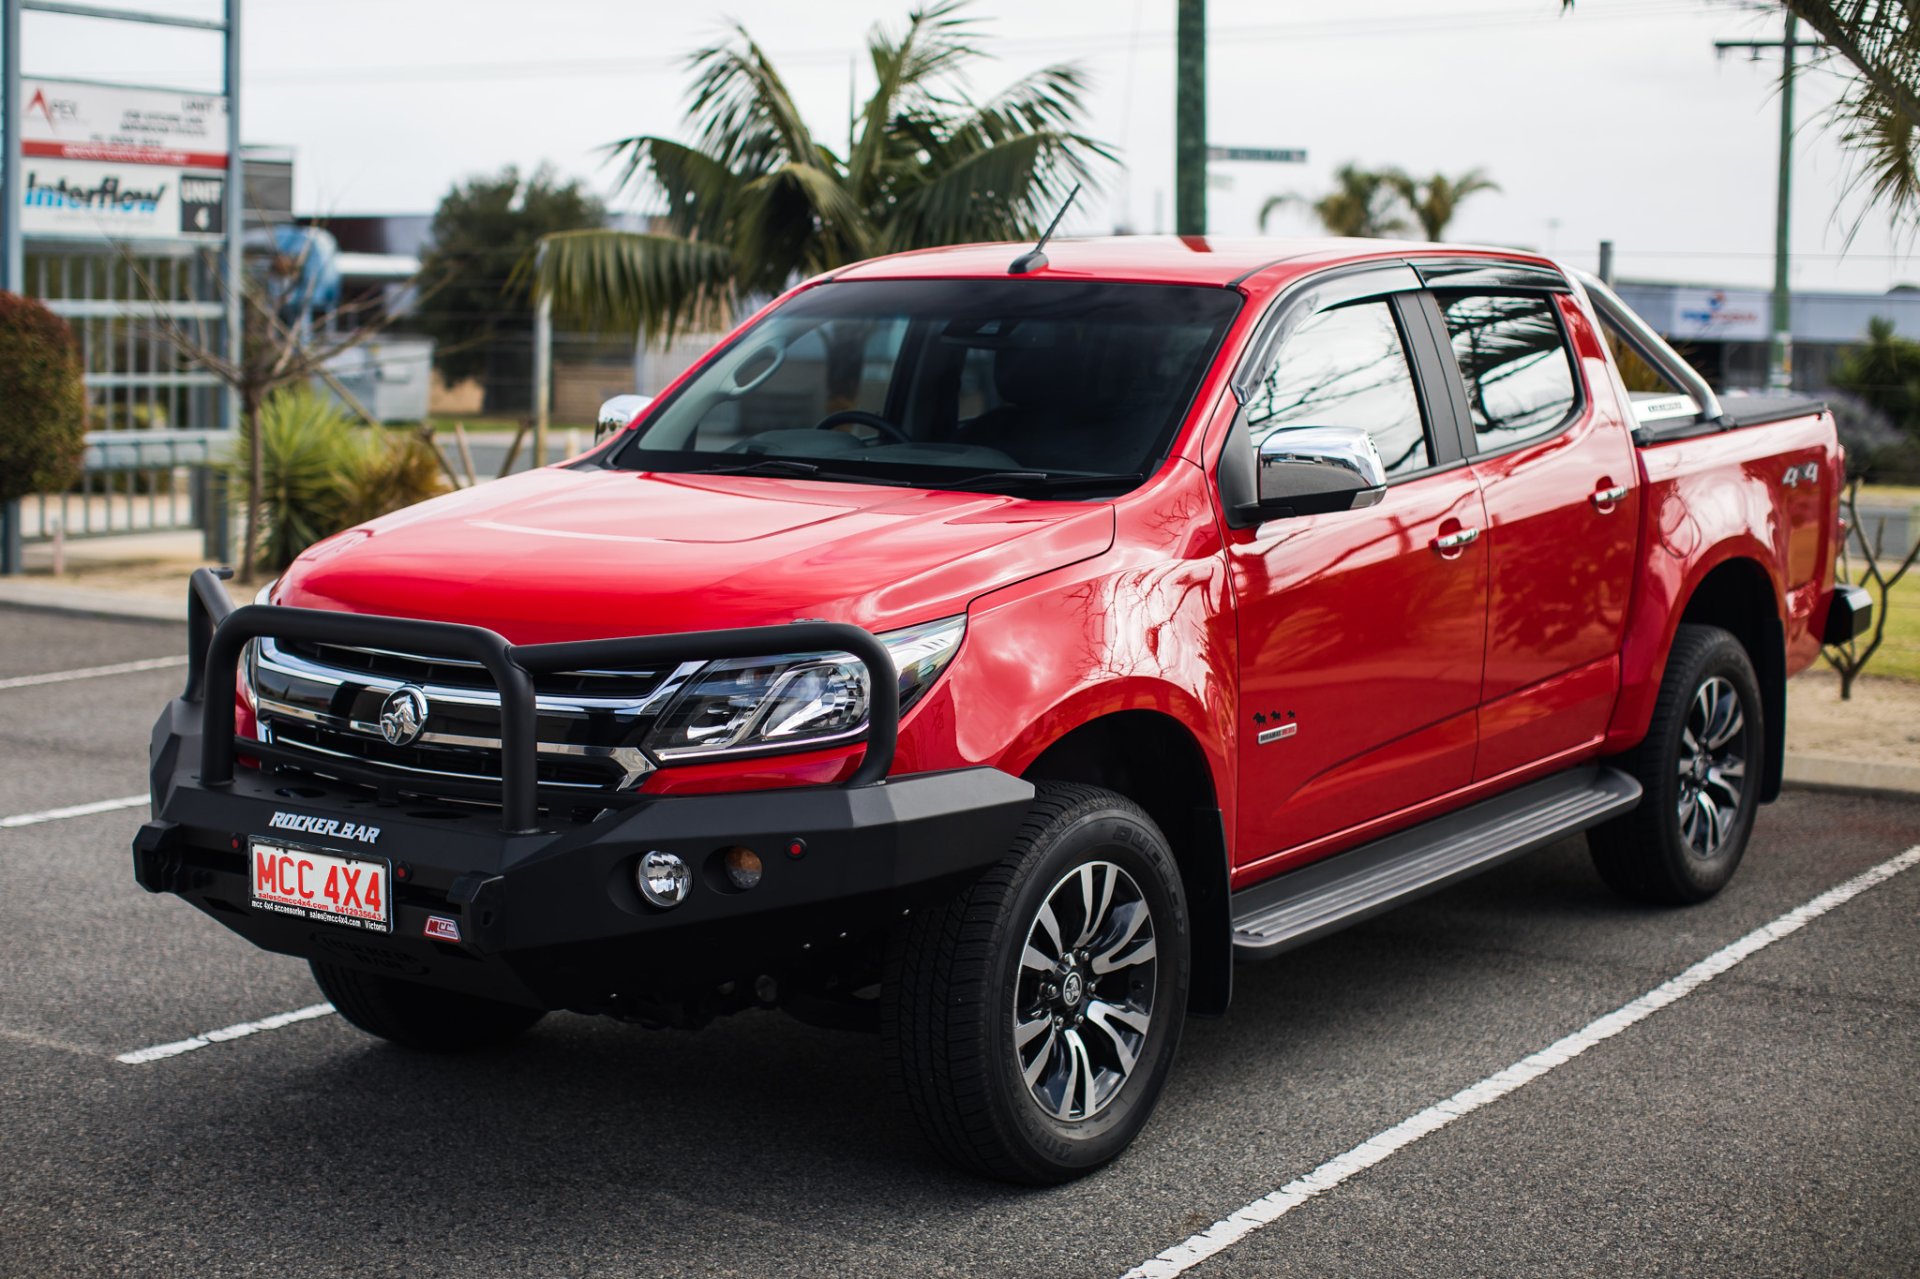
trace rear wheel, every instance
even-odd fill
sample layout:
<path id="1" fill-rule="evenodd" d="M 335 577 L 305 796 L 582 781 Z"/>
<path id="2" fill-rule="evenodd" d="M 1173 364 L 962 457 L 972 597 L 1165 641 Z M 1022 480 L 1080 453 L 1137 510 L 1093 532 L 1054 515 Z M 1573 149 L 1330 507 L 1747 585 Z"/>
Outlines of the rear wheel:
<path id="1" fill-rule="evenodd" d="M 1008 857 L 944 905 L 909 917 L 893 938 L 882 1021 L 911 1110 L 928 1138 L 947 1158 L 984 1175 L 1028 1183 L 1057 1183 L 1088 1173 L 1121 1154 L 1150 1116 L 1170 1069 L 1185 1011 L 1189 972 L 1189 924 L 1177 866 L 1164 838 L 1147 814 L 1123 797 L 1092 786 L 1044 783 Z"/>
<path id="2" fill-rule="evenodd" d="M 416 983 L 310 960 L 312 974 L 321 991 L 343 1018 L 363 1031 L 409 1048 L 438 1052 L 467 1051 L 506 1043 L 522 1034 L 545 1015 L 542 1010 L 431 988 Z"/>
<path id="3" fill-rule="evenodd" d="M 1676 636 L 1647 736 L 1638 748 L 1619 761 L 1640 780 L 1645 796 L 1636 810 L 1589 832 L 1589 846 L 1598 871 L 1611 888 L 1634 899 L 1665 904 L 1690 904 L 1712 897 L 1730 880 L 1745 850 L 1756 814 L 1766 731 L 1758 682 L 1745 649 L 1731 633 L 1713 626 L 1683 625 Z"/>

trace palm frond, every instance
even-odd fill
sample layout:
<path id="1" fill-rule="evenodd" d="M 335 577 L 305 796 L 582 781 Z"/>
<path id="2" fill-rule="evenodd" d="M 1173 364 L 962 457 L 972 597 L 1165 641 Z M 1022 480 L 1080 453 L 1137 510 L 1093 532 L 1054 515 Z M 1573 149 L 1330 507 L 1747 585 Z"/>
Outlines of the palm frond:
<path id="1" fill-rule="evenodd" d="M 876 240 L 864 212 L 834 172 L 812 165 L 790 163 L 743 184 L 734 203 L 731 233 L 734 258 L 755 289 L 777 292 L 792 274 L 824 271 L 873 255 Z"/>
<path id="2" fill-rule="evenodd" d="M 697 51 L 689 61 L 696 73 L 689 108 L 694 124 L 694 146 L 732 171 L 762 172 L 785 160 L 812 161 L 818 150 L 795 103 L 778 73 L 744 27 L 733 28 L 740 44 L 720 43 Z"/>
<path id="3" fill-rule="evenodd" d="M 1072 132 L 1073 125 L 1084 115 L 1088 79 L 1078 67 L 1060 63 L 1039 70 L 1019 80 L 978 107 L 971 116 L 959 122 L 953 131 L 958 136 L 972 135 L 996 142 L 1030 131 L 1054 130 Z M 1110 160 L 1113 154 L 1102 145 L 1075 133 L 1074 138 L 1091 154 Z"/>
<path id="4" fill-rule="evenodd" d="M 878 182 L 889 142 L 889 126 L 896 117 L 945 112 L 966 103 L 959 81 L 967 62 L 983 55 L 967 36 L 978 21 L 956 15 L 965 0 L 941 0 L 933 6 L 910 13 L 906 28 L 896 40 L 878 25 L 869 36 L 869 53 L 877 86 L 859 116 L 859 136 L 847 161 L 848 178 L 855 191 L 870 194 Z"/>
<path id="5" fill-rule="evenodd" d="M 730 206 L 741 185 L 741 178 L 718 159 L 689 146 L 667 139 L 645 135 L 620 139 L 606 148 L 621 165 L 615 188 L 623 190 L 642 184 L 652 187 L 664 202 L 669 224 L 676 233 L 691 238 L 712 240 L 722 238 Z"/>
<path id="6" fill-rule="evenodd" d="M 1075 153 L 1080 140 L 1077 136 L 1037 130 L 978 147 L 962 158 L 953 159 L 898 196 L 895 214 L 886 229 L 883 247 L 888 252 L 956 243 L 1031 238 L 1055 211 L 1074 180 L 1090 181 L 1091 176 Z"/>
<path id="7" fill-rule="evenodd" d="M 537 287 L 551 298 L 556 315 L 575 324 L 601 330 L 641 331 L 649 340 L 668 340 L 684 330 L 722 325 L 742 291 L 732 253 L 724 246 L 667 235 L 596 230 L 568 232 L 546 237 L 541 254 L 521 268 L 531 270 Z"/>
<path id="8" fill-rule="evenodd" d="M 1283 193 L 1266 198 L 1259 211 L 1257 224 L 1262 234 L 1266 233 L 1268 221 L 1274 213 L 1297 204 L 1308 203 L 1303 197 L 1293 193 Z"/>

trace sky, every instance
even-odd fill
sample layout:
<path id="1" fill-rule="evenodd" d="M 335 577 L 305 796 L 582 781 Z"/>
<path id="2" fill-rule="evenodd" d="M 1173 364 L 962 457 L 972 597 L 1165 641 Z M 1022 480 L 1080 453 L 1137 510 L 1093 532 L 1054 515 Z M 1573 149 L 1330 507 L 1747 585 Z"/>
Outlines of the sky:
<path id="1" fill-rule="evenodd" d="M 1324 193 L 1339 163 L 1400 167 L 1416 174 L 1484 169 L 1502 188 L 1463 204 L 1449 240 L 1529 246 L 1591 269 L 1600 239 L 1613 239 L 1622 277 L 1764 287 L 1771 283 L 1779 117 L 1778 54 L 1715 56 L 1715 39 L 1778 38 L 1779 11 L 1740 0 L 1584 0 L 1563 16 L 1556 0 L 1211 0 L 1209 6 L 1209 141 L 1222 145 L 1306 148 L 1306 164 L 1216 164 L 1208 227 L 1214 235 L 1254 235 L 1268 195 Z M 850 91 L 863 100 L 873 85 L 864 42 L 876 22 L 898 27 L 908 5 L 859 0 L 242 0 L 242 128 L 246 141 L 293 148 L 300 213 L 429 213 L 454 182 L 510 164 L 582 178 L 616 208 L 645 209 L 644 193 L 615 194 L 600 147 L 629 134 L 685 134 L 685 56 L 741 22 L 773 58 L 819 137 L 844 140 Z M 982 96 L 1051 62 L 1075 62 L 1093 78 L 1085 130 L 1120 153 L 1064 224 L 1069 233 L 1172 229 L 1173 0 L 975 0 L 980 42 L 996 57 L 980 65 L 971 89 Z M 1913 240 L 1846 192 L 1851 166 L 1821 114 L 1839 85 L 1832 69 L 1799 77 L 1792 233 L 1794 287 L 1875 291 L 1920 280 Z M 21 37 L 25 72 L 218 89 L 219 37 L 27 12 Z M 1311 214 L 1290 207 L 1269 220 L 1271 234 L 1312 233 Z M 218 0 L 147 0 L 147 7 L 217 17 Z"/>

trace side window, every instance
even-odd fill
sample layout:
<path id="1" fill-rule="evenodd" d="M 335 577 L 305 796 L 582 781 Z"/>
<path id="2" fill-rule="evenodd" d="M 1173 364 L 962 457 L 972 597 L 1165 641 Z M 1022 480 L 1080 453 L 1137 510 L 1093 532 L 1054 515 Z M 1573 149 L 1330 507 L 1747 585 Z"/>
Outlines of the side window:
<path id="1" fill-rule="evenodd" d="M 1255 448 L 1276 431 L 1325 426 L 1359 427 L 1368 431 L 1391 477 L 1418 471 L 1433 464 L 1406 350 L 1388 302 L 1368 301 L 1324 311 L 1309 318 L 1287 338 L 1274 363 L 1246 405 L 1247 420 Z"/>
<path id="2" fill-rule="evenodd" d="M 1467 392 L 1477 452 L 1489 452 L 1550 434 L 1564 422 L 1578 401 L 1573 366 L 1552 297 L 1534 295 L 1494 295 L 1439 291 L 1436 295 Z"/>

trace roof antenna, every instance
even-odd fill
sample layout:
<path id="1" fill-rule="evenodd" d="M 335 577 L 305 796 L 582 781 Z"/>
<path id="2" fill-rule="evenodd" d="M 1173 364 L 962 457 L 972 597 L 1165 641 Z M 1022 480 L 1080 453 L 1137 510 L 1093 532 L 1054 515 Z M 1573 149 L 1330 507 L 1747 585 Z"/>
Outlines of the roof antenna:
<path id="1" fill-rule="evenodd" d="M 1080 190 L 1082 185 L 1077 181 L 1054 217 L 1040 237 L 1034 248 L 1016 258 L 1008 267 L 1008 273 L 1014 275 L 1025 274 L 1047 266 L 1049 261 L 1043 250 Z"/>

